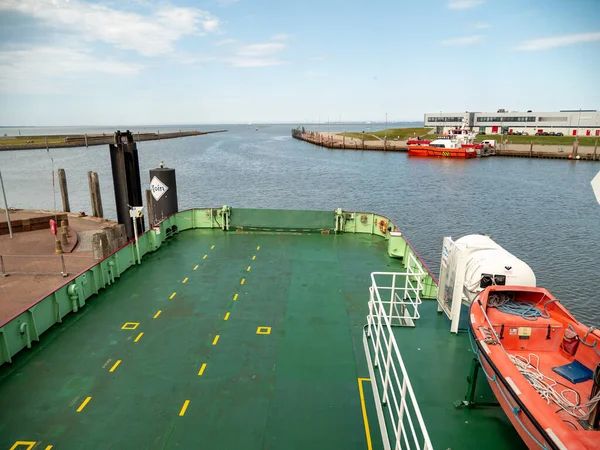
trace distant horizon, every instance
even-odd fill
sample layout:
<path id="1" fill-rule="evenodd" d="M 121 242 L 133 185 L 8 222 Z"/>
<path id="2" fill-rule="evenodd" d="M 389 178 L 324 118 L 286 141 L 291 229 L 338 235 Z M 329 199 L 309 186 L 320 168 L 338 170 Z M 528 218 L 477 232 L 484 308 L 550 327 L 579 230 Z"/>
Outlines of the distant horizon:
<path id="1" fill-rule="evenodd" d="M 413 121 L 346 121 L 340 122 L 336 121 L 324 122 L 252 122 L 245 123 L 229 122 L 199 123 L 190 123 L 186 124 L 182 123 L 170 124 L 166 123 L 144 124 L 131 124 L 128 126 L 145 127 L 155 127 L 164 126 L 173 127 L 180 126 L 184 127 L 201 126 L 230 125 L 248 126 L 249 125 L 335 125 L 376 124 L 390 125 L 395 124 L 424 124 L 423 120 L 415 120 Z M 120 126 L 112 124 L 94 125 L 88 124 L 84 125 L 0 125 L 0 129 L 9 128 L 83 128 L 87 127 L 94 128 Z"/>

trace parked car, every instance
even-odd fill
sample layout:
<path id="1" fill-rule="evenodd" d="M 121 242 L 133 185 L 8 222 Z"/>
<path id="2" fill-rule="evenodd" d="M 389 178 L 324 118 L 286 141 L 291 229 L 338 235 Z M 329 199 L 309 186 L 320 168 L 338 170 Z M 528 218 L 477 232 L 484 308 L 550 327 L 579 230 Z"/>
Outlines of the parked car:
<path id="1" fill-rule="evenodd" d="M 558 132 L 554 135 L 559 136 L 563 136 L 565 135 L 561 132 Z"/>

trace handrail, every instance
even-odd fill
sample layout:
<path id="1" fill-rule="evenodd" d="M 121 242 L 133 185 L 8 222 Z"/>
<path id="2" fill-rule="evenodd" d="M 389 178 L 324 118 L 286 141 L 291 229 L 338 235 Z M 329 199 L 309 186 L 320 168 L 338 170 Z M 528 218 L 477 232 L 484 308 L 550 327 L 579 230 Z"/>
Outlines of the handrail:
<path id="1" fill-rule="evenodd" d="M 405 273 L 395 273 L 375 272 L 371 274 L 373 284 L 369 289 L 369 312 L 363 338 L 367 362 L 373 389 L 377 413 L 385 450 L 398 449 L 415 449 L 432 450 L 433 448 L 405 366 L 397 344 L 392 326 L 394 297 L 396 290 L 404 291 L 404 295 L 414 290 L 416 298 L 406 303 L 418 305 L 420 301 L 418 294 L 421 287 L 420 277 L 425 274 L 420 266 L 421 271 L 415 273 L 410 266 Z M 396 287 L 396 277 L 417 277 L 416 287 L 411 283 L 403 288 Z M 377 275 L 392 276 L 392 287 L 379 287 L 376 282 Z M 390 301 L 382 300 L 379 290 L 392 290 Z M 391 437 L 388 432 L 386 422 L 392 425 Z M 418 318 L 418 312 L 415 308 L 414 318 Z M 383 392 L 380 396 L 380 387 Z M 384 410 L 383 405 L 388 405 Z M 386 309 L 388 303 L 390 308 Z"/>

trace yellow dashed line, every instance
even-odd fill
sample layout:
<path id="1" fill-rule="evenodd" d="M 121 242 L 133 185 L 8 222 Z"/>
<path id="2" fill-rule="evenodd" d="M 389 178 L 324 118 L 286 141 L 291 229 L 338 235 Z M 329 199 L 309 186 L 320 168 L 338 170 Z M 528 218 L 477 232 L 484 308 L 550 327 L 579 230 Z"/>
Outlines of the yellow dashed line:
<path id="1" fill-rule="evenodd" d="M 183 283 L 186 283 L 188 281 L 188 277 L 184 278 L 185 279 L 181 282 Z"/>
<path id="2" fill-rule="evenodd" d="M 173 292 L 169 298 L 169 299 L 173 299 L 176 295 L 176 292 Z"/>
<path id="3" fill-rule="evenodd" d="M 242 278 L 241 282 L 240 283 L 242 286 L 245 282 L 245 278 Z"/>
<path id="4" fill-rule="evenodd" d="M 236 293 L 233 298 L 233 301 L 236 301 L 238 297 L 238 294 Z"/>
<path id="5" fill-rule="evenodd" d="M 207 365 L 206 363 L 203 363 L 198 373 L 198 376 L 202 376 Z"/>
<path id="6" fill-rule="evenodd" d="M 121 362 L 121 360 L 117 360 L 115 364 L 113 365 L 109 371 L 110 373 L 114 372 L 117 367 L 118 367 Z"/>
<path id="7" fill-rule="evenodd" d="M 206 259 L 208 255 L 206 253 L 203 257 L 203 259 Z"/>
<path id="8" fill-rule="evenodd" d="M 158 310 L 156 314 L 152 317 L 155 319 L 157 319 L 161 313 L 162 311 L 163 310 Z"/>
<path id="9" fill-rule="evenodd" d="M 51 450 L 53 447 L 53 445 L 49 445 L 44 449 L 47 450 Z"/>
<path id="10" fill-rule="evenodd" d="M 257 246 L 256 250 L 260 250 L 260 246 Z"/>
<path id="11" fill-rule="evenodd" d="M 198 269 L 197 268 L 200 266 L 196 265 L 193 269 L 194 271 Z"/>
<path id="12" fill-rule="evenodd" d="M 227 321 L 230 315 L 230 314 L 231 313 L 227 312 L 224 317 L 224 320 Z"/>
<path id="13" fill-rule="evenodd" d="M 220 335 L 216 335 L 213 341 L 212 345 L 216 345 L 219 339 Z"/>
<path id="14" fill-rule="evenodd" d="M 140 332 L 138 336 L 135 338 L 134 342 L 136 343 L 140 340 L 144 333 L 142 332 Z"/>
<path id="15" fill-rule="evenodd" d="M 252 260 L 255 260 L 256 259 L 256 255 L 253 255 Z"/>
<path id="16" fill-rule="evenodd" d="M 248 273 L 251 269 L 251 266 L 248 266 L 247 269 Z"/>
<path id="17" fill-rule="evenodd" d="M 184 416 L 185 413 L 187 409 L 190 402 L 190 400 L 185 400 L 185 401 L 180 411 L 179 416 Z"/>
<path id="18" fill-rule="evenodd" d="M 215 245 L 212 245 L 211 248 L 211 250 L 215 248 Z"/>
<path id="19" fill-rule="evenodd" d="M 78 413 L 82 411 L 92 398 L 91 396 L 85 399 L 76 411 Z"/>

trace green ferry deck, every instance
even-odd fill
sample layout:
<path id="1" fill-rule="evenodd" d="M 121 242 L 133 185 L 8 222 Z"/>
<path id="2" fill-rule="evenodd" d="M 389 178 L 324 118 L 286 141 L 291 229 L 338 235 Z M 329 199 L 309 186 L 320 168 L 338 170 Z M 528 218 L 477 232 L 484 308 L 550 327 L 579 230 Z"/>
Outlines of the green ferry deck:
<path id="1" fill-rule="evenodd" d="M 369 290 L 372 272 L 406 272 L 408 255 L 416 255 L 394 224 L 383 216 L 364 213 L 227 209 L 194 209 L 178 213 L 139 237 L 141 264 L 137 264 L 134 243 L 127 245 L 0 328 L 0 449 L 53 449 L 384 449 L 374 398 L 374 390 L 365 358 L 364 331 L 369 311 Z M 423 278 L 422 300 L 414 327 L 394 327 L 394 333 L 433 449 L 516 449 L 525 447 L 500 407 L 455 408 L 454 401 L 464 399 L 473 355 L 467 334 L 451 335 L 447 318 L 437 311 L 435 278 L 428 272 Z M 477 402 L 493 402 L 493 395 L 481 373 L 476 395 Z M 416 448 L 401 439 L 397 448 Z M 380 230 L 381 220 L 390 228 Z"/>

